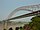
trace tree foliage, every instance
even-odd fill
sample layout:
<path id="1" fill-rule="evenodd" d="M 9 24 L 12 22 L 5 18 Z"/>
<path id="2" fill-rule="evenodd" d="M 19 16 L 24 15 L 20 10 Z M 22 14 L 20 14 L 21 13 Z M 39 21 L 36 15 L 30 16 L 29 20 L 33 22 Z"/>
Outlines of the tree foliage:
<path id="1" fill-rule="evenodd" d="M 37 17 L 33 17 L 31 20 L 33 21 L 28 24 L 30 25 L 32 30 L 40 30 L 40 16 L 35 16 Z"/>

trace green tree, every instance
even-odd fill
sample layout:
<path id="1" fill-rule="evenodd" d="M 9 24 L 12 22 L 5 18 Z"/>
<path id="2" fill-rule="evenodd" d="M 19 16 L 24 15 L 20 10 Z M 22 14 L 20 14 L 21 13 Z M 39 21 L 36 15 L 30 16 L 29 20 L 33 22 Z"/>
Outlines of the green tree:
<path id="1" fill-rule="evenodd" d="M 31 20 L 33 21 L 29 23 L 29 24 L 33 30 L 40 30 L 40 16 L 35 16 L 37 17 L 33 17 Z"/>

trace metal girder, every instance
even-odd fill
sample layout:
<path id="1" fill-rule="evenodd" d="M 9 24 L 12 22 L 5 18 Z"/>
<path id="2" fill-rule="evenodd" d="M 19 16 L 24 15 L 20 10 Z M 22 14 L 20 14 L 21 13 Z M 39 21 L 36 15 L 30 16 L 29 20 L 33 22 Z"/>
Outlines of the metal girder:
<path id="1" fill-rule="evenodd" d="M 16 17 L 8 19 L 7 20 L 7 21 L 11 20 L 18 19 L 26 17 L 37 15 L 40 15 L 40 10 L 30 13 L 26 14 Z"/>

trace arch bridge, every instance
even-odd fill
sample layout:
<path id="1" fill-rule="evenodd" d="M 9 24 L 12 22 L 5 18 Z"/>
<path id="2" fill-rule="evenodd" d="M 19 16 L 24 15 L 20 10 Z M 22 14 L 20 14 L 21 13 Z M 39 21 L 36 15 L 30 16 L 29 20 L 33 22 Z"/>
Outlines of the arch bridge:
<path id="1" fill-rule="evenodd" d="M 33 16 L 37 15 L 35 16 L 40 15 L 40 4 L 37 5 L 33 5 L 27 6 L 23 6 L 16 9 L 10 13 L 6 20 L 2 20 L 4 21 L 4 28 L 8 28 L 6 27 L 8 22 L 8 21 L 16 19 L 18 19 L 31 16 Z M 15 17 L 11 18 L 13 15 L 14 17 L 14 13 L 15 15 L 18 11 L 22 11 L 20 10 L 27 11 L 31 11 L 31 13 L 26 14 Z M 6 23 L 5 24 L 5 22 L 6 22 Z"/>
<path id="2" fill-rule="evenodd" d="M 8 15 L 7 20 L 16 19 L 20 17 L 21 18 L 25 17 L 26 16 L 26 17 L 33 16 L 39 14 L 40 14 L 40 4 L 36 5 L 24 6 L 17 8 Z M 27 14 L 27 15 L 23 15 L 16 17 L 11 18 L 13 15 L 14 17 L 14 13 L 15 15 L 18 11 L 22 11 L 21 10 L 27 11 L 31 11 L 32 12 Z M 36 12 L 36 13 L 35 14 L 35 12 Z M 31 15 L 30 16 L 30 14 L 31 14 Z"/>

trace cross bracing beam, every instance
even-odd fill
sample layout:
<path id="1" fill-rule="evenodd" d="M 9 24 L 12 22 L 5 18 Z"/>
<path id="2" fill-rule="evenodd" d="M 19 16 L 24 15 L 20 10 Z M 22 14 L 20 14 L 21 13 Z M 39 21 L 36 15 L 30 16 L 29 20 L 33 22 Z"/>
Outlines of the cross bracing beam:
<path id="1" fill-rule="evenodd" d="M 18 19 L 26 17 L 37 15 L 40 15 L 40 10 L 30 13 L 26 14 L 16 17 L 8 19 L 7 20 L 7 21 L 12 20 Z"/>

